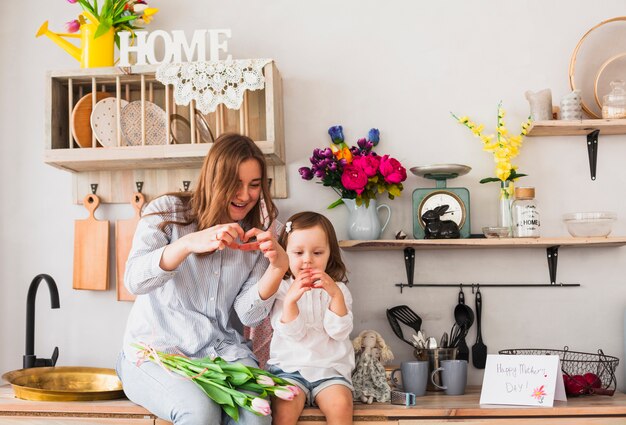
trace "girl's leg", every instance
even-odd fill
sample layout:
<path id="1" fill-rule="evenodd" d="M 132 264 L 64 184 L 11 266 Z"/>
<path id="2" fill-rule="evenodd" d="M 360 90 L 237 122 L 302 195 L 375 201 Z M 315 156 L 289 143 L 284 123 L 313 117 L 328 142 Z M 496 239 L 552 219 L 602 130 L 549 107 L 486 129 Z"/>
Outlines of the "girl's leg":
<path id="1" fill-rule="evenodd" d="M 323 389 L 315 396 L 315 401 L 318 406 L 326 418 L 327 425 L 344 425 L 353 423 L 353 404 L 352 391 L 346 386 L 339 384 L 334 384 Z"/>
<path id="2" fill-rule="evenodd" d="M 291 401 L 281 399 L 276 397 L 272 397 L 272 411 L 273 425 L 295 425 L 297 422 L 303 410 L 306 400 L 306 394 L 301 389 L 297 396 Z"/>
<path id="3" fill-rule="evenodd" d="M 222 416 L 222 411 L 220 407 L 206 396 L 204 392 L 193 382 L 173 373 L 169 373 L 157 364 L 147 361 L 138 366 L 124 358 L 123 353 L 117 361 L 117 372 L 123 383 L 124 391 L 128 398 L 134 402 L 144 407 L 160 418 L 172 422 L 176 425 L 196 425 L 217 424 L 221 422 Z"/>

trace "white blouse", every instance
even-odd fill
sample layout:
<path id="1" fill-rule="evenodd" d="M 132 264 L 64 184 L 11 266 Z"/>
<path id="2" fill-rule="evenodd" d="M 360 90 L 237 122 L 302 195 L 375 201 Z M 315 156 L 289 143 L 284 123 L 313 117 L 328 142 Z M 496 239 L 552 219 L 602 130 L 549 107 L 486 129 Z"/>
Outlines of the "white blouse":
<path id="1" fill-rule="evenodd" d="M 355 366 L 354 351 L 349 335 L 353 328 L 352 297 L 344 282 L 336 282 L 343 294 L 348 311 L 345 316 L 339 316 L 329 309 L 331 299 L 326 291 L 316 288 L 306 292 L 297 303 L 299 314 L 296 319 L 288 323 L 281 323 L 284 299 L 293 280 L 289 279 L 282 282 L 276 296 L 274 305 L 271 312 L 271 321 L 274 331 L 271 343 L 269 364 L 274 365 L 287 372 L 298 372 L 310 382 L 340 376 L 351 382 L 351 373 Z"/>

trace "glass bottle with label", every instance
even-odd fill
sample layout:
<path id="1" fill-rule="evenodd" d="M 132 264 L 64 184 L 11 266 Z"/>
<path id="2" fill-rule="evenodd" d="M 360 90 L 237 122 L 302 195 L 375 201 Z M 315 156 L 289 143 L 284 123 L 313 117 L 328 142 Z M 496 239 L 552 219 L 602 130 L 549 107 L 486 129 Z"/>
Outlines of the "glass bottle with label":
<path id="1" fill-rule="evenodd" d="M 515 199 L 512 205 L 513 237 L 540 237 L 540 218 L 535 199 L 535 187 L 517 187 L 515 190 Z"/>

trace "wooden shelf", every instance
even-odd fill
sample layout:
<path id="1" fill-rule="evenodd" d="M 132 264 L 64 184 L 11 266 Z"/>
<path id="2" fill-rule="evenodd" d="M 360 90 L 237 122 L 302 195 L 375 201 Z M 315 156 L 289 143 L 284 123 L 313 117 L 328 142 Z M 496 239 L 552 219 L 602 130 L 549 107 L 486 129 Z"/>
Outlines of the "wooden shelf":
<path id="1" fill-rule="evenodd" d="M 618 237 L 604 237 L 582 238 L 565 237 L 545 238 L 508 238 L 462 239 L 428 239 L 382 240 L 343 240 L 339 242 L 340 248 L 349 251 L 382 250 L 400 250 L 406 248 L 411 248 L 423 250 L 442 249 L 455 249 L 462 248 L 466 249 L 481 248 L 547 248 L 555 246 L 589 247 L 610 247 L 626 245 L 626 236 Z"/>
<path id="2" fill-rule="evenodd" d="M 528 132 L 527 136 L 567 136 L 580 135 L 585 136 L 595 130 L 600 130 L 600 134 L 605 135 L 613 135 L 626 134 L 626 119 L 585 119 L 587 120 L 575 121 L 552 120 L 546 121 L 540 121 L 532 122 Z"/>
<path id="3" fill-rule="evenodd" d="M 209 143 L 197 143 L 195 144 L 135 146 L 88 148 L 49 149 L 44 151 L 44 162 L 58 168 L 74 172 L 122 170 L 133 169 L 160 169 L 183 168 L 199 168 L 202 164 L 205 156 L 213 144 Z M 282 161 L 275 150 L 273 143 L 265 141 L 255 142 L 265 155 L 268 165 L 282 165 Z"/>

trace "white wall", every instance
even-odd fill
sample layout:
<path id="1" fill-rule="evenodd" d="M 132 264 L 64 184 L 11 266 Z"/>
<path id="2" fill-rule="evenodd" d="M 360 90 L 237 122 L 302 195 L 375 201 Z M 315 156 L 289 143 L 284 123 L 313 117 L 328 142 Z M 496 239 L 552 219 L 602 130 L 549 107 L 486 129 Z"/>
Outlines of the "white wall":
<path id="1" fill-rule="evenodd" d="M 608 0 L 595 4 L 581 0 L 566 2 L 530 0 L 523 1 L 427 2 L 357 0 L 302 2 L 270 0 L 261 2 L 189 0 L 179 1 L 151 0 L 161 10 L 150 29 L 232 28 L 231 53 L 237 58 L 274 57 L 283 77 L 290 198 L 279 202 L 282 220 L 304 208 L 325 213 L 333 220 L 341 238 L 345 238 L 346 210 L 324 210 L 335 199 L 332 191 L 301 180 L 296 170 L 307 163 L 313 148 L 328 144 L 327 127 L 341 123 L 349 142 L 366 135 L 370 126 L 381 129 L 379 151 L 399 158 L 407 167 L 435 163 L 464 163 L 474 168 L 471 173 L 453 182 L 471 190 L 473 232 L 494 223 L 497 186 L 477 184 L 480 178 L 492 175 L 492 159 L 466 130 L 449 118 L 449 111 L 467 114 L 493 128 L 496 104 L 503 99 L 511 130 L 529 113 L 524 91 L 551 88 L 556 103 L 568 91 L 567 70 L 571 52 L 583 33 L 600 21 L 623 14 L 622 0 Z M 37 300 L 36 355 L 48 357 L 56 344 L 60 347 L 59 365 L 114 366 L 130 304 L 116 302 L 114 289 L 104 293 L 72 291 L 73 220 L 85 217 L 83 207 L 72 204 L 70 174 L 43 164 L 45 70 L 78 67 L 74 60 L 46 39 L 34 39 L 34 33 L 46 18 L 58 31 L 79 9 L 63 1 L 25 1 L 0 4 L 0 117 L 3 133 L 0 145 L 0 372 L 20 368 L 24 345 L 26 292 L 30 281 L 37 273 L 50 273 L 60 286 L 61 310 L 50 310 L 47 290 L 42 287 Z M 608 354 L 623 357 L 623 329 L 625 248 L 565 249 L 560 250 L 558 281 L 582 283 L 582 287 L 570 289 L 530 288 L 484 290 L 484 339 L 491 353 L 503 348 L 540 347 L 594 351 L 601 347 Z M 584 137 L 526 138 L 518 163 L 526 184 L 536 186 L 544 236 L 566 236 L 560 217 L 566 211 L 617 210 L 620 218 L 613 234 L 626 235 L 626 211 L 623 200 L 625 136 L 600 137 L 597 182 L 590 181 Z M 400 362 L 411 357 L 411 348 L 394 337 L 385 319 L 385 308 L 406 303 L 422 316 L 424 329 L 437 336 L 450 329 L 457 292 L 454 288 L 419 288 L 399 293 L 393 284 L 406 281 L 401 252 L 345 252 L 354 299 L 355 333 L 368 327 L 381 331 Z M 421 282 L 544 283 L 548 277 L 544 250 L 466 250 L 417 252 L 415 280 Z M 433 183 L 410 175 L 402 197 L 390 203 L 394 214 L 384 237 L 391 238 L 397 229 L 411 230 L 411 191 Z M 99 208 L 99 217 L 113 221 L 131 216 L 131 206 L 106 205 Z M 470 382 L 480 383 L 483 373 L 472 368 Z M 474 328 L 467 340 L 473 344 Z"/>

